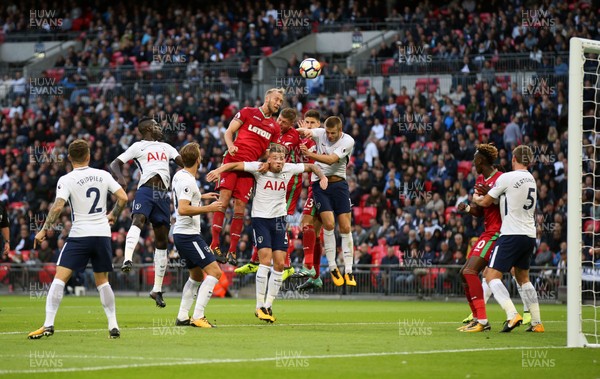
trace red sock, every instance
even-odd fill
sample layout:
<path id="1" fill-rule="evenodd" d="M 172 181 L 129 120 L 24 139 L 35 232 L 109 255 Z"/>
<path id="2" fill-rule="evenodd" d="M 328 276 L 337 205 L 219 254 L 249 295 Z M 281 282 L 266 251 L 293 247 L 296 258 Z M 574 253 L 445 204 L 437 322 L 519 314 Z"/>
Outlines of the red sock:
<path id="1" fill-rule="evenodd" d="M 473 315 L 473 317 L 476 317 L 476 310 L 473 303 L 471 299 L 470 290 L 468 283 L 465 281 L 463 282 L 465 295 L 467 299 L 468 303 Z"/>
<path id="2" fill-rule="evenodd" d="M 304 259 L 304 263 L 305 267 L 309 269 L 313 267 L 314 252 L 315 248 L 316 236 L 314 226 L 310 225 L 304 226 L 302 231 L 303 233 L 303 243 Z"/>
<path id="3" fill-rule="evenodd" d="M 237 247 L 243 227 L 243 215 L 241 216 L 234 214 L 230 227 L 230 243 L 229 252 L 236 253 L 237 251 Z"/>
<path id="4" fill-rule="evenodd" d="M 217 247 L 219 247 L 220 241 L 220 237 L 223 226 L 225 216 L 224 212 L 218 211 L 214 212 L 213 219 L 213 223 L 211 227 L 212 240 L 210 246 L 211 250 L 213 250 Z"/>
<path id="5" fill-rule="evenodd" d="M 468 284 L 469 288 L 470 302 L 472 302 L 475 310 L 473 313 L 479 319 L 487 319 L 485 304 L 482 285 L 478 275 L 476 274 L 464 274 L 464 277 Z"/>
<path id="6" fill-rule="evenodd" d="M 313 263 L 315 270 L 316 274 L 314 278 L 318 278 L 320 274 L 320 267 L 322 251 L 322 246 L 320 242 L 315 244 L 314 250 Z"/>
<path id="7" fill-rule="evenodd" d="M 255 263 L 259 262 L 258 251 L 257 247 L 255 246 L 254 245 L 253 252 L 250 262 Z"/>

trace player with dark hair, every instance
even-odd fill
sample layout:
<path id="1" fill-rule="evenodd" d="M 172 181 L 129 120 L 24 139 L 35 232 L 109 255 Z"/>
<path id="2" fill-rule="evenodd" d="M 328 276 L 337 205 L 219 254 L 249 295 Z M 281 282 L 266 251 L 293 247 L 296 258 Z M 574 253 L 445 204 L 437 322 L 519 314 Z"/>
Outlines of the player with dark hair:
<path id="1" fill-rule="evenodd" d="M 304 172 L 312 172 L 319 178 L 318 185 L 323 189 L 327 188 L 328 180 L 318 166 L 314 164 L 297 164 L 285 163 L 287 148 L 276 144 L 271 147 L 268 158 L 268 171 L 264 173 L 259 172 L 261 162 L 242 162 L 228 163 L 209 173 L 206 177 L 208 181 L 216 180 L 219 174 L 226 171 L 241 170 L 252 173 L 256 178 L 256 191 L 252 206 L 252 224 L 254 231 L 254 242 L 258 249 L 260 264 L 256 274 L 256 292 L 257 302 L 255 314 L 259 319 L 271 323 L 275 321 L 271 307 L 281 287 L 284 264 L 288 242 L 286 223 L 286 196 L 288 183 L 294 175 Z"/>
<path id="2" fill-rule="evenodd" d="M 64 293 L 65 285 L 74 272 L 83 271 L 90 260 L 93 268 L 95 281 L 105 313 L 108 319 L 109 338 L 120 338 L 120 332 L 117 324 L 115 298 L 108 279 L 108 273 L 113 271 L 110 227 L 120 215 L 128 200 L 126 193 L 107 171 L 89 168 L 90 154 L 88 142 L 81 139 L 72 141 L 68 148 L 68 157 L 72 164 L 74 170 L 58 179 L 56 197 L 42 228 L 35 236 L 34 247 L 46 239 L 46 233 L 58 219 L 64 206 L 68 202 L 71 209 L 72 225 L 67 239 L 58 258 L 55 275 L 46 299 L 46 316 L 43 326 L 28 335 L 29 340 L 54 335 L 54 321 Z M 112 211 L 107 216 L 107 197 L 110 192 L 118 198 Z"/>
<path id="3" fill-rule="evenodd" d="M 495 186 L 484 195 L 475 194 L 473 199 L 476 204 L 482 207 L 489 207 L 498 199 L 502 221 L 501 234 L 492 253 L 486 275 L 486 279 L 496 299 L 505 311 L 507 317 L 501 332 L 510 332 L 524 321 L 517 311 L 506 288 L 501 280 L 504 273 L 514 267 L 516 280 L 522 289 L 522 298 L 531 313 L 531 324 L 527 331 L 531 332 L 544 333 L 544 327 L 541 320 L 538 298 L 536 291 L 529 279 L 529 270 L 532 255 L 536 248 L 536 240 L 535 213 L 537 194 L 536 180 L 527 169 L 533 162 L 533 152 L 527 145 L 519 145 L 512 152 L 511 162 L 513 171 L 501 175 L 496 181 Z"/>
<path id="4" fill-rule="evenodd" d="M 121 171 L 124 163 L 133 160 L 141 171 L 141 176 L 132 206 L 132 224 L 127 234 L 124 255 L 124 260 L 121 270 L 128 273 L 131 269 L 134 250 L 139 242 L 141 231 L 146 221 L 150 222 L 154 230 L 155 242 L 154 264 L 155 268 L 154 286 L 149 295 L 155 302 L 157 306 L 162 308 L 166 306 L 162 296 L 162 284 L 167 268 L 167 252 L 168 236 L 170 228 L 170 199 L 169 194 L 171 178 L 169 163 L 172 159 L 179 167 L 183 167 L 183 163 L 179 154 L 175 148 L 168 144 L 160 141 L 162 137 L 162 131 L 158 123 L 153 118 L 145 117 L 140 120 L 138 129 L 142 136 L 142 140 L 133 144 L 109 165 L 121 185 L 126 189 L 127 183 Z"/>
<path id="5" fill-rule="evenodd" d="M 280 126 L 272 116 L 278 112 L 283 102 L 283 89 L 273 88 L 266 91 L 265 100 L 262 106 L 257 108 L 246 107 L 239 111 L 234 117 L 226 131 L 224 137 L 228 150 L 222 163 L 258 161 L 265 154 L 271 143 L 277 143 L 280 136 Z M 254 185 L 254 178 L 251 173 L 241 172 L 223 172 L 216 186 L 220 193 L 219 200 L 222 204 L 222 208 L 214 213 L 213 222 L 211 227 L 212 239 L 210 247 L 215 254 L 218 262 L 223 263 L 227 262 L 237 267 L 237 247 L 243 227 L 243 222 L 246 205 L 251 198 Z M 233 218 L 230 227 L 230 245 L 227 253 L 223 254 L 219 247 L 221 232 L 223 228 L 226 210 L 232 197 L 234 198 Z"/>
<path id="6" fill-rule="evenodd" d="M 479 273 L 486 267 L 495 243 L 499 236 L 502 223 L 498 204 L 483 208 L 473 204 L 459 203 L 458 209 L 477 217 L 484 216 L 484 224 L 485 230 L 470 252 L 466 262 L 461 270 L 461 278 L 463 282 L 465 293 L 474 318 L 469 324 L 458 329 L 461 331 L 468 332 L 479 332 L 491 329 L 487 320 L 484 295 L 482 284 L 479 278 Z M 489 144 L 480 144 L 475 152 L 473 162 L 478 174 L 475 186 L 475 191 L 480 191 L 481 184 L 492 187 L 502 174 L 493 166 L 498 156 L 497 148 Z"/>

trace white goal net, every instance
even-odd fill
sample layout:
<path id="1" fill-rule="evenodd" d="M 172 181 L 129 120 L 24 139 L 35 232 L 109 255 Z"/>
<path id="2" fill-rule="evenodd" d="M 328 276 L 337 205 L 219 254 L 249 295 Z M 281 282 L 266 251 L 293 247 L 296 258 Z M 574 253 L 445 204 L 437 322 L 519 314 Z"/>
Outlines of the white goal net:
<path id="1" fill-rule="evenodd" d="M 593 346 L 600 347 L 600 321 L 599 317 L 600 283 L 600 42 L 572 37 L 570 41 L 568 131 L 568 223 L 567 296 L 568 308 L 567 345 L 571 347 Z"/>

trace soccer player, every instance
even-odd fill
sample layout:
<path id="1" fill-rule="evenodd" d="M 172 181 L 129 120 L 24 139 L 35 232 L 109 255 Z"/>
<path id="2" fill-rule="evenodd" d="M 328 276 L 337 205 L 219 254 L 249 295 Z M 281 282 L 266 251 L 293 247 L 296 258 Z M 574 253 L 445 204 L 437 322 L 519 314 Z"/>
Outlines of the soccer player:
<path id="1" fill-rule="evenodd" d="M 256 191 L 251 212 L 255 243 L 258 249 L 260 263 L 256 276 L 256 292 L 257 302 L 255 314 L 259 319 L 271 323 L 276 320 L 272 312 L 272 304 L 278 293 L 282 282 L 282 275 L 288 242 L 285 218 L 287 214 L 286 205 L 287 186 L 293 175 L 305 172 L 313 172 L 319 179 L 319 187 L 326 190 L 328 182 L 326 177 L 317 165 L 311 164 L 297 164 L 285 163 L 286 148 L 277 144 L 270 148 L 268 159 L 269 167 L 267 172 L 263 174 L 259 172 L 260 162 L 238 162 L 226 164 L 206 175 L 208 181 L 216 180 L 220 173 L 235 170 L 242 170 L 252 173 L 256 179 Z M 271 271 L 269 280 L 267 284 L 268 271 Z M 271 269 L 271 260 L 273 264 Z"/>
<path id="2" fill-rule="evenodd" d="M 210 328 L 214 327 L 205 317 L 204 311 L 212 295 L 213 289 L 221 276 L 222 272 L 207 244 L 200 235 L 200 214 L 217 211 L 222 205 L 218 200 L 204 207 L 200 201 L 217 198 L 217 194 L 209 194 L 201 195 L 195 176 L 201 161 L 199 145 L 194 142 L 186 145 L 179 150 L 185 168 L 174 175 L 172 183 L 174 204 L 177 211 L 173 234 L 175 245 L 182 259 L 186 262 L 190 276 L 183 289 L 181 304 L 176 322 L 178 326 L 190 325 L 203 328 Z M 191 320 L 188 313 L 196 296 L 196 304 Z M 207 274 L 203 280 L 203 270 Z"/>
<path id="3" fill-rule="evenodd" d="M 502 223 L 499 206 L 495 203 L 485 209 L 473 204 L 460 203 L 457 208 L 476 217 L 484 216 L 484 223 L 485 231 L 479 238 L 470 253 L 465 264 L 461 270 L 461 277 L 463 281 L 465 293 L 474 318 L 469 324 L 458 329 L 461 331 L 468 332 L 479 332 L 486 331 L 491 329 L 487 319 L 482 283 L 479 278 L 479 273 L 486 267 L 495 243 L 499 236 Z M 480 144 L 475 152 L 473 163 L 478 174 L 475 186 L 477 192 L 482 184 L 492 187 L 502 173 L 493 167 L 498 155 L 498 150 L 491 144 Z"/>
<path id="4" fill-rule="evenodd" d="M 296 288 L 299 290 L 307 290 L 313 288 L 321 288 L 323 283 L 320 277 L 320 264 L 322 251 L 320 242 L 321 222 L 319 215 L 317 214 L 313 196 L 312 186 L 308 186 L 307 198 L 303 209 L 301 222 L 303 235 L 304 259 L 304 265 L 302 269 L 291 277 L 303 278 L 308 277 L 307 281 Z M 304 114 L 304 119 L 300 124 L 301 128 L 315 129 L 321 126 L 320 118 L 321 116 L 317 110 L 309 110 Z M 316 146 L 315 141 L 311 138 L 306 138 L 302 140 L 302 145 L 306 146 L 307 152 L 316 153 Z M 307 163 L 314 163 L 313 159 L 307 159 Z"/>
<path id="5" fill-rule="evenodd" d="M 281 129 L 281 134 L 278 143 L 282 145 L 287 149 L 288 153 L 286 163 L 300 163 L 303 157 L 300 150 L 300 138 L 298 132 L 294 127 L 297 117 L 296 111 L 292 108 L 284 108 L 279 115 L 277 121 Z M 296 173 L 288 183 L 286 198 L 287 199 L 286 206 L 288 216 L 294 215 L 302 187 L 302 179 L 300 175 Z M 249 263 L 235 270 L 236 273 L 243 275 L 255 272 L 258 270 L 259 261 L 258 256 L 258 252 L 255 246 L 251 259 Z M 295 270 L 291 267 L 290 258 L 290 254 L 293 249 L 293 244 L 289 244 L 286 258 L 285 267 L 282 280 L 285 281 Z"/>
<path id="6" fill-rule="evenodd" d="M 280 135 L 280 126 L 272 116 L 278 112 L 283 102 L 283 89 L 272 88 L 266 91 L 264 104 L 258 108 L 245 107 L 235 115 L 224 135 L 228 150 L 225 156 L 223 163 L 258 161 L 266 152 L 270 143 L 276 143 Z M 243 220 L 246 205 L 250 199 L 254 185 L 254 178 L 250 173 L 242 172 L 223 172 L 217 185 L 220 195 L 219 200 L 222 204 L 222 208 L 214 213 L 213 222 L 211 229 L 212 239 L 210 247 L 215 253 L 218 262 L 223 263 L 227 262 L 237 267 L 236 251 L 243 226 Z M 232 196 L 234 200 L 234 207 L 233 216 L 230 227 L 230 244 L 229 251 L 224 255 L 220 249 L 220 235 L 223 228 L 225 212 Z M 237 132 L 237 138 L 233 138 Z"/>
<path id="7" fill-rule="evenodd" d="M 541 333 L 545 331 L 541 320 L 537 294 L 534 287 L 529 280 L 529 270 L 531 258 L 536 246 L 535 212 L 537 191 L 535 179 L 527 169 L 529 165 L 533 163 L 533 152 L 527 145 L 520 145 L 513 150 L 511 162 L 513 171 L 502 175 L 497 179 L 494 187 L 484 196 L 474 194 L 474 200 L 477 205 L 484 207 L 490 206 L 495 200 L 499 200 L 502 220 L 501 234 L 492 253 L 486 277 L 488 283 L 496 299 L 505 311 L 507 318 L 501 332 L 509 332 L 522 323 L 522 318 L 517 311 L 506 288 L 502 282 L 502 275 L 514 266 L 516 279 L 522 290 L 522 296 L 531 314 L 531 326 L 525 331 Z"/>
<path id="8" fill-rule="evenodd" d="M 89 167 L 90 149 L 86 140 L 76 139 L 68 146 L 68 157 L 72 164 L 74 170 L 58 179 L 55 201 L 41 230 L 36 234 L 34 245 L 41 244 L 46 238 L 46 231 L 52 228 L 59 217 L 66 202 L 71 206 L 72 225 L 68 237 L 58 258 L 55 277 L 49 289 L 46 301 L 46 318 L 42 327 L 30 333 L 27 338 L 34 339 L 53 335 L 55 317 L 64 293 L 65 284 L 71 277 L 73 273 L 83 270 L 91 259 L 95 281 L 105 313 L 108 319 L 109 338 L 120 338 L 120 333 L 116 317 L 114 294 L 108 280 L 108 273 L 113 271 L 110 224 L 114 223 L 127 203 L 127 194 L 108 172 Z M 117 201 L 111 213 L 107 215 L 107 197 L 109 192 L 117 196 Z"/>
<path id="9" fill-rule="evenodd" d="M 171 160 L 183 168 L 183 163 L 179 154 L 175 148 L 168 144 L 160 141 L 162 134 L 160 126 L 153 118 L 145 117 L 140 120 L 138 129 L 142 136 L 142 140 L 133 144 L 110 164 L 111 169 L 120 184 L 124 187 L 128 184 L 121 171 L 124 163 L 133 160 L 139 168 L 141 175 L 132 206 L 132 224 L 127 234 L 124 255 L 124 260 L 121 270 L 128 273 L 132 268 L 133 253 L 139 241 L 142 227 L 148 220 L 152 225 L 155 237 L 155 245 L 154 264 L 155 272 L 153 288 L 149 295 L 155 302 L 157 307 L 165 308 L 166 304 L 163 299 L 162 292 L 162 283 L 166 272 L 168 259 L 167 254 L 168 235 L 170 228 L 170 204 L 169 191 L 171 178 L 169 165 Z"/>
<path id="10" fill-rule="evenodd" d="M 314 201 L 322 222 L 324 238 L 324 248 L 333 282 L 337 286 L 341 286 L 345 283 L 350 286 L 356 286 L 356 282 L 352 273 L 353 257 L 353 244 L 351 232 L 351 204 L 348 184 L 346 180 L 346 168 L 354 147 L 354 139 L 349 135 L 342 132 L 342 122 L 339 117 L 333 116 L 326 119 L 325 128 L 311 129 L 301 128 L 297 130 L 302 137 L 315 139 L 317 152 L 311 152 L 306 145 L 301 147 L 303 154 L 310 159 L 314 159 L 330 181 L 327 190 L 320 188 L 315 181 L 314 176 L 312 185 Z M 336 215 L 337 217 L 345 266 L 345 273 L 343 277 L 337 267 L 336 258 L 336 242 L 334 232 Z"/>

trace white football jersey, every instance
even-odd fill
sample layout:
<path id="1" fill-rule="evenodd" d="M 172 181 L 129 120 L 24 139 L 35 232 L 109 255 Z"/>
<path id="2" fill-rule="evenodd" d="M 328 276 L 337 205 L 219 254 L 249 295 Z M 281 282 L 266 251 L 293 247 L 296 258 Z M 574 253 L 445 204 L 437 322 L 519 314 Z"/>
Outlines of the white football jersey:
<path id="1" fill-rule="evenodd" d="M 199 189 L 195 178 L 187 171 L 183 169 L 176 173 L 173 177 L 172 185 L 173 189 L 173 198 L 176 214 L 176 221 L 173 230 L 173 234 L 199 234 L 201 229 L 201 222 L 200 215 L 190 216 L 180 216 L 177 211 L 180 200 L 188 200 L 192 206 L 201 206 L 201 193 Z"/>
<path id="2" fill-rule="evenodd" d="M 516 170 L 501 175 L 496 181 L 494 187 L 487 193 L 492 197 L 499 200 L 500 209 L 502 220 L 501 235 L 524 235 L 534 238 L 536 237 L 535 218 L 534 220 L 537 198 L 537 192 L 536 181 L 530 172 L 526 170 Z"/>
<path id="3" fill-rule="evenodd" d="M 64 199 L 71 206 L 71 216 L 72 226 L 69 233 L 69 237 L 111 237 L 111 232 L 107 217 L 107 194 L 117 192 L 121 187 L 108 171 L 87 167 L 77 168 L 60 178 L 57 183 L 56 198 Z"/>
<path id="4" fill-rule="evenodd" d="M 157 174 L 159 174 L 166 188 L 169 188 L 170 180 L 170 171 L 169 166 L 170 160 L 174 160 L 179 154 L 175 148 L 166 143 L 158 141 L 150 141 L 142 140 L 131 145 L 127 150 L 117 157 L 121 162 L 126 163 L 131 160 L 135 162 L 141 172 L 141 176 L 138 184 L 138 188 L 147 182 L 151 178 Z"/>
<path id="5" fill-rule="evenodd" d="M 282 217 L 287 215 L 286 202 L 287 185 L 294 175 L 304 172 L 305 167 L 304 164 L 297 164 L 285 163 L 280 173 L 276 173 L 268 172 L 264 174 L 259 173 L 258 170 L 261 162 L 244 162 L 244 170 L 253 174 L 256 180 L 255 187 L 255 194 L 252 203 L 251 217 L 268 218 Z"/>
<path id="6" fill-rule="evenodd" d="M 355 143 L 354 139 L 350 135 L 343 133 L 339 140 L 335 143 L 331 144 L 326 135 L 326 130 L 323 128 L 312 129 L 313 137 L 316 143 L 317 153 L 326 155 L 335 154 L 340 158 L 336 163 L 329 165 L 319 162 L 315 162 L 322 170 L 325 176 L 330 176 L 334 175 L 346 179 L 346 168 L 353 150 Z M 319 180 L 316 175 L 312 175 L 310 180 L 315 181 Z"/>

